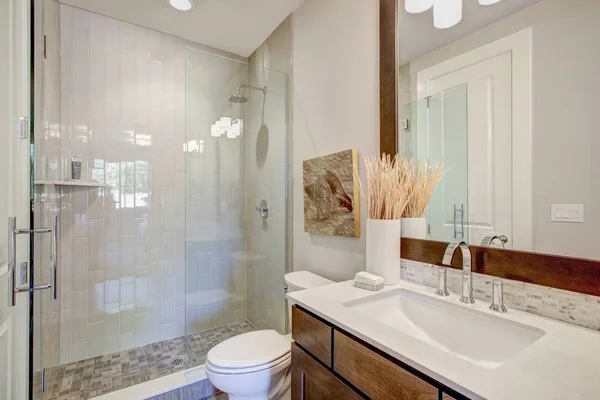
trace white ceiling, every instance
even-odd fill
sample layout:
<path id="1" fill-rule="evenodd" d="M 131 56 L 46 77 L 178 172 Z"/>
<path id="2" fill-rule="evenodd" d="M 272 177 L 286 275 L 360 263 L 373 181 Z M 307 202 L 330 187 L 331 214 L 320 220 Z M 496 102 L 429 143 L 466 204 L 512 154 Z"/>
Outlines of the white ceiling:
<path id="1" fill-rule="evenodd" d="M 404 12 L 404 1 L 401 0 L 399 5 L 401 9 L 399 13 L 399 31 L 400 39 L 399 43 L 400 65 L 404 64 L 445 45 L 485 27 L 535 3 L 541 0 L 504 0 L 492 6 L 480 6 L 477 0 L 463 0 L 463 19 L 459 24 L 451 28 L 443 30 L 436 29 L 433 25 L 433 18 L 431 10 L 421 14 L 411 14 Z"/>
<path id="2" fill-rule="evenodd" d="M 174 10 L 163 0 L 59 0 L 63 3 L 176 36 L 242 56 L 247 57 L 264 41 L 283 20 L 305 0 L 195 0 L 195 8 L 190 12 L 179 12 Z"/>

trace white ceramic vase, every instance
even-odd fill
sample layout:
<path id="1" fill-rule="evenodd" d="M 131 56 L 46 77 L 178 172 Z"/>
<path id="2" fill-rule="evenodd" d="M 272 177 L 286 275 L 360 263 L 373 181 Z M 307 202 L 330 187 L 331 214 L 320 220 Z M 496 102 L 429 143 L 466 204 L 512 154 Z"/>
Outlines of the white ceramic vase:
<path id="1" fill-rule="evenodd" d="M 401 236 L 405 238 L 427 239 L 427 222 L 425 217 L 421 218 L 402 218 L 401 221 L 402 226 L 401 229 Z"/>
<path id="2" fill-rule="evenodd" d="M 401 220 L 385 220 L 367 219 L 366 224 L 366 271 L 384 278 L 384 285 L 392 285 L 400 282 L 401 270 L 400 256 L 401 224 Z"/>

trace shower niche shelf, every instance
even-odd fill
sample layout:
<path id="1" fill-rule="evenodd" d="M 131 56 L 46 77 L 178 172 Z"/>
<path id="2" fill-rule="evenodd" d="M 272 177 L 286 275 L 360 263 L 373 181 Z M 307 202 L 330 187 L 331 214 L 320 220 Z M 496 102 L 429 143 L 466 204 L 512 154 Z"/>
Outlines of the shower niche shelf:
<path id="1" fill-rule="evenodd" d="M 75 182 L 77 181 L 36 181 L 33 183 L 37 186 L 51 186 L 49 185 L 57 186 L 80 187 L 106 187 L 106 184 L 101 182 L 87 181 Z"/>

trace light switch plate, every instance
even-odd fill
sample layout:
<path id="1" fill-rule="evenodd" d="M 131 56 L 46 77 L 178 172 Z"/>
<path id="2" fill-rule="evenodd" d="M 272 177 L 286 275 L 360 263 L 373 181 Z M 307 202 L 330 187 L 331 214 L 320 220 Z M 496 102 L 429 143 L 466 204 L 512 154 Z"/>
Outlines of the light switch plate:
<path id="1" fill-rule="evenodd" d="M 551 221 L 554 222 L 580 223 L 584 223 L 584 208 L 582 204 L 551 204 Z"/>

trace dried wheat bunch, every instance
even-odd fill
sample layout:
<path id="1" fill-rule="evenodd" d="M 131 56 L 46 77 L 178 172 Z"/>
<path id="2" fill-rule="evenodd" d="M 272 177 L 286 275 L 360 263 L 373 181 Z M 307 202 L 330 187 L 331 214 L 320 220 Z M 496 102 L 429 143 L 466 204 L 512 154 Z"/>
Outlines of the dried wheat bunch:
<path id="1" fill-rule="evenodd" d="M 425 217 L 426 211 L 432 195 L 437 186 L 448 170 L 444 171 L 442 162 L 437 162 L 432 165 L 429 160 L 424 161 L 413 159 L 404 159 L 405 167 L 409 181 L 407 185 L 409 194 L 409 199 L 402 216 L 404 218 L 420 218 Z"/>
<path id="2" fill-rule="evenodd" d="M 409 200 L 409 189 L 410 177 L 408 176 L 407 163 L 396 156 L 392 159 L 389 155 L 382 154 L 381 156 L 375 155 L 364 157 L 365 168 L 366 172 L 366 185 L 367 187 L 366 194 L 356 167 L 354 173 L 362 198 L 367 202 L 368 219 L 391 220 L 400 219 Z"/>

